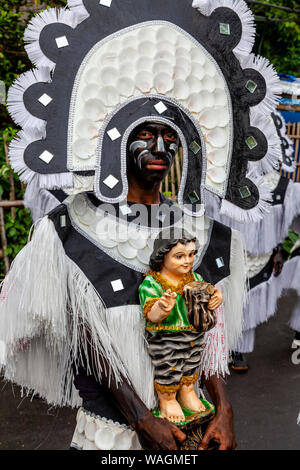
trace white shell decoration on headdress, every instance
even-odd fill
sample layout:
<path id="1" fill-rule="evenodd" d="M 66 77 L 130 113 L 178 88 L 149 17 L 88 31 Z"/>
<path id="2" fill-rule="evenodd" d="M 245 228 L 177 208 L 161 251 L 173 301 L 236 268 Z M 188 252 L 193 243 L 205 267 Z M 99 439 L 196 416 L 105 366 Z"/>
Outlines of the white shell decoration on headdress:
<path id="1" fill-rule="evenodd" d="M 231 105 L 226 83 L 220 70 L 213 58 L 201 46 L 196 44 L 184 31 L 163 22 L 154 24 L 133 27 L 130 31 L 126 30 L 93 48 L 86 58 L 78 73 L 72 97 L 74 110 L 72 143 L 81 139 L 87 140 L 99 135 L 103 120 L 119 104 L 130 98 L 145 94 L 160 94 L 177 99 L 197 120 L 204 135 L 214 149 L 223 148 L 224 168 L 229 157 L 231 132 L 230 111 Z M 76 151 L 74 146 L 69 147 L 69 165 L 71 170 L 94 170 L 96 160 L 96 146 L 92 148 L 87 145 L 85 151 Z M 213 183 L 212 179 L 207 179 L 207 185 L 220 189 L 220 184 Z M 86 119 L 94 124 L 82 124 L 82 109 Z"/>

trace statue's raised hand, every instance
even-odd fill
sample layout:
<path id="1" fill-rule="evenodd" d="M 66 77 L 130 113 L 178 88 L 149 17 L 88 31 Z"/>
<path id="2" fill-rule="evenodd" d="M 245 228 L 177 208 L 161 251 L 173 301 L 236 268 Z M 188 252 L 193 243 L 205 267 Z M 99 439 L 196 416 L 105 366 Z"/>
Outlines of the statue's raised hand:
<path id="1" fill-rule="evenodd" d="M 153 306 L 149 313 L 148 312 L 147 318 L 150 322 L 154 323 L 158 323 L 166 319 L 175 305 L 176 299 L 177 294 L 168 289 L 162 296 Z"/>

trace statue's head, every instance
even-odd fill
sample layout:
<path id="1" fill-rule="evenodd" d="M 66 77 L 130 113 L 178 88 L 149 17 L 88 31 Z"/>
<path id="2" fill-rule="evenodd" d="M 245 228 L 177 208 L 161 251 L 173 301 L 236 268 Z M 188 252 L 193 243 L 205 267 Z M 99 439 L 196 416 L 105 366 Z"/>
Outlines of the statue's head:
<path id="1" fill-rule="evenodd" d="M 128 141 L 127 154 L 128 171 L 133 173 L 138 178 L 151 182 L 162 181 L 167 174 L 173 163 L 175 157 L 178 151 L 179 143 L 179 138 L 177 132 L 169 126 L 163 123 L 153 122 L 145 122 L 134 129 L 130 136 Z"/>

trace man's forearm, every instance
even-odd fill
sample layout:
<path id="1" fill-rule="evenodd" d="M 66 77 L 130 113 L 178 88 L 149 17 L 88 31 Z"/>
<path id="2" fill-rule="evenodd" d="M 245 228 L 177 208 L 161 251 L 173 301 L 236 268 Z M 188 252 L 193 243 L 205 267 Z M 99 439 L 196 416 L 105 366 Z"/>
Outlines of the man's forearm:
<path id="1" fill-rule="evenodd" d="M 227 395 L 226 384 L 225 380 L 221 377 L 216 376 L 218 375 L 214 375 L 206 379 L 203 376 L 203 381 L 206 388 L 213 402 L 216 407 L 217 412 L 226 412 L 232 414 L 232 408 Z"/>

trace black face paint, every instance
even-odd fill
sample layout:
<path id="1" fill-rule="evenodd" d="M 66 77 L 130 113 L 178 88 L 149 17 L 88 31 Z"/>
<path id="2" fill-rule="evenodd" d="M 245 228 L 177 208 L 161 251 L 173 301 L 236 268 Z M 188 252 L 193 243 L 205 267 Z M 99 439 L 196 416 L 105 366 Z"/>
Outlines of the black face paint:
<path id="1" fill-rule="evenodd" d="M 128 158 L 129 168 L 138 176 L 143 179 L 155 181 L 162 180 L 167 174 L 173 163 L 175 157 L 178 151 L 179 143 L 179 139 L 177 133 L 170 127 L 164 124 L 154 123 L 145 123 L 133 130 L 128 142 Z"/>

